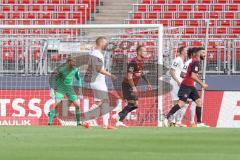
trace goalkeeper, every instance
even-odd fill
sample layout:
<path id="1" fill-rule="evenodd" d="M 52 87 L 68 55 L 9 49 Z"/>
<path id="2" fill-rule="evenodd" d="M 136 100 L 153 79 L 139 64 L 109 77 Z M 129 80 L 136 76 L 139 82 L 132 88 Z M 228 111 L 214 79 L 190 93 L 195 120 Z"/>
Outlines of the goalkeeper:
<path id="1" fill-rule="evenodd" d="M 66 95 L 70 103 L 70 105 L 73 104 L 76 108 L 75 112 L 76 116 L 77 126 L 81 125 L 87 128 L 89 127 L 88 123 L 81 123 L 80 112 L 80 106 L 77 101 L 78 98 L 74 90 L 73 85 L 73 81 L 74 77 L 75 77 L 77 81 L 78 93 L 79 95 L 82 85 L 82 80 L 80 76 L 80 74 L 77 68 L 76 67 L 76 60 L 73 58 L 68 58 L 66 63 L 59 67 L 56 74 L 52 80 L 50 77 L 51 95 L 52 97 L 53 93 L 53 88 L 55 89 L 56 93 L 55 97 L 56 101 L 55 108 L 50 110 L 49 114 L 47 115 L 49 116 L 48 125 L 52 125 L 54 117 L 55 117 L 56 108 L 60 106 L 61 102 L 65 95 Z"/>

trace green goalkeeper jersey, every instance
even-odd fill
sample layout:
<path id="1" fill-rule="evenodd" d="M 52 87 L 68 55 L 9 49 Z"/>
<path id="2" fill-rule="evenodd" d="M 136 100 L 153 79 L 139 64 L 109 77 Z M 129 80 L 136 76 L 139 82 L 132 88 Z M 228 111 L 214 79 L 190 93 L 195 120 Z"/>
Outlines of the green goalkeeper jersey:
<path id="1" fill-rule="evenodd" d="M 58 69 L 58 73 L 56 79 L 57 84 L 61 85 L 62 84 L 66 85 L 67 86 L 72 86 L 73 84 L 74 77 L 75 77 L 77 81 L 77 85 L 78 87 L 82 87 L 82 80 L 80 76 L 80 74 L 77 68 L 70 69 L 66 66 L 68 65 L 66 64 L 62 66 Z"/>

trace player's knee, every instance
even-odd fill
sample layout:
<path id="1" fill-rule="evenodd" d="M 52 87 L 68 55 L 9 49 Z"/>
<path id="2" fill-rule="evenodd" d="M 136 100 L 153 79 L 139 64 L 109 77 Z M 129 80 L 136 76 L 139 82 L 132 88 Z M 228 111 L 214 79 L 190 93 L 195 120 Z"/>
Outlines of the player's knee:
<path id="1" fill-rule="evenodd" d="M 185 104 L 185 102 L 180 100 L 179 100 L 177 104 L 182 108 Z"/>
<path id="2" fill-rule="evenodd" d="M 200 98 L 195 101 L 197 106 L 200 107 L 202 107 L 202 100 Z"/>

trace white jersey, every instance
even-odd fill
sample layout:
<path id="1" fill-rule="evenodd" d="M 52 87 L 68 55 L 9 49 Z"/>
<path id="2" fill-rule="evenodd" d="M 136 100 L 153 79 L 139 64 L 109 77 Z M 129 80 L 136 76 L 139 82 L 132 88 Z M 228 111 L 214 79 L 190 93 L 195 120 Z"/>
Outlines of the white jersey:
<path id="1" fill-rule="evenodd" d="M 180 76 L 182 71 L 184 67 L 184 60 L 179 56 L 177 57 L 173 60 L 172 66 L 171 64 L 171 69 L 174 69 L 175 71 L 176 78 L 181 82 L 183 81 L 181 80 L 183 80 L 181 76 Z M 171 84 L 176 84 L 177 86 L 177 83 L 171 76 Z"/>
<path id="2" fill-rule="evenodd" d="M 97 72 L 96 67 L 98 66 L 102 66 L 102 69 L 105 69 L 104 55 L 98 50 L 94 49 L 90 52 L 90 56 L 92 56 L 89 63 L 91 63 L 88 65 L 91 65 L 91 73 L 92 77 L 91 79 L 91 83 L 101 82 L 105 82 L 105 75 L 101 74 L 102 73 Z"/>
<path id="3" fill-rule="evenodd" d="M 189 65 L 192 61 L 192 59 L 190 59 L 186 61 L 182 70 L 182 72 L 187 73 L 188 67 Z"/>

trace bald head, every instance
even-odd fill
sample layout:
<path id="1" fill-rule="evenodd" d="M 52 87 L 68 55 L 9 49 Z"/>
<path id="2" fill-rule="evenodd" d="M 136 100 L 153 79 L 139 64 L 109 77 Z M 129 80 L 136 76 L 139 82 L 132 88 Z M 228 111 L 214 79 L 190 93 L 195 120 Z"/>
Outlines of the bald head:
<path id="1" fill-rule="evenodd" d="M 101 49 L 99 50 L 104 50 L 106 48 L 107 44 L 107 38 L 103 36 L 101 36 L 97 38 L 96 41 L 96 48 Z"/>

